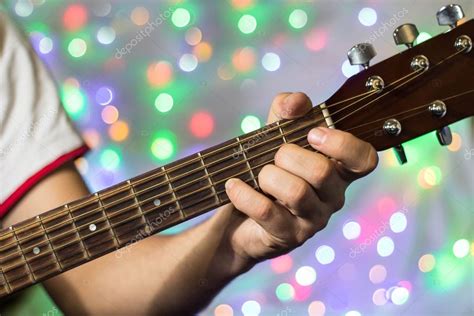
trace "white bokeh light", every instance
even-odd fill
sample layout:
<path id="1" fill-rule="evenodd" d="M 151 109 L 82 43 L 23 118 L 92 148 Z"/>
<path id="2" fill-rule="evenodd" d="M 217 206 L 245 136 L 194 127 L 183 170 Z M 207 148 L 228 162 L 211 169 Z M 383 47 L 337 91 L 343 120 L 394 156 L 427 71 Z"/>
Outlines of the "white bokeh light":
<path id="1" fill-rule="evenodd" d="M 48 37 L 44 37 L 40 40 L 39 45 L 39 51 L 43 54 L 47 54 L 51 52 L 53 48 L 53 41 Z"/>
<path id="2" fill-rule="evenodd" d="M 309 266 L 303 266 L 298 269 L 295 274 L 295 278 L 298 284 L 299 284 L 303 286 L 308 286 L 312 284 L 316 281 L 317 275 L 315 269 Z"/>
<path id="3" fill-rule="evenodd" d="M 335 258 L 335 254 L 334 249 L 329 246 L 325 245 L 321 245 L 323 246 L 318 247 L 315 254 L 316 258 L 320 263 L 324 265 L 333 262 Z"/>
<path id="4" fill-rule="evenodd" d="M 363 8 L 359 13 L 358 18 L 361 24 L 365 26 L 370 26 L 374 25 L 377 21 L 377 14 L 375 10 L 367 7 L 368 8 Z"/>
<path id="5" fill-rule="evenodd" d="M 356 74 L 360 71 L 360 67 L 357 65 L 352 66 L 348 60 L 347 60 L 343 62 L 341 69 L 344 76 L 348 78 Z"/>
<path id="6" fill-rule="evenodd" d="M 276 54 L 271 52 L 265 54 L 262 59 L 262 65 L 267 71 L 271 71 L 272 72 L 278 70 L 280 67 L 280 62 L 281 64 L 280 57 Z"/>
<path id="7" fill-rule="evenodd" d="M 408 300 L 409 296 L 409 290 L 404 287 L 395 287 L 391 293 L 390 298 L 392 302 L 396 305 L 402 305 Z"/>
<path id="8" fill-rule="evenodd" d="M 179 66 L 182 70 L 186 72 L 190 72 L 196 69 L 198 65 L 198 59 L 192 54 L 185 54 L 180 58 L 179 62 Z"/>
<path id="9" fill-rule="evenodd" d="M 246 301 L 242 306 L 241 309 L 242 313 L 246 316 L 257 316 L 259 315 L 261 311 L 261 307 L 259 303 L 257 301 L 251 300 L 250 301 Z"/>
<path id="10" fill-rule="evenodd" d="M 461 258 L 462 258 L 468 255 L 469 254 L 470 246 L 469 241 L 465 239 L 460 239 L 455 242 L 453 246 L 453 252 L 456 257 Z"/>
<path id="11" fill-rule="evenodd" d="M 99 42 L 100 43 L 106 45 L 110 44 L 115 40 L 116 36 L 115 30 L 112 27 L 104 26 L 100 28 L 97 33 L 97 39 Z"/>
<path id="12" fill-rule="evenodd" d="M 346 239 L 351 240 L 355 239 L 359 237 L 361 232 L 361 227 L 358 223 L 354 221 L 350 221 L 343 226 L 343 234 Z"/>
<path id="13" fill-rule="evenodd" d="M 389 220 L 391 230 L 396 233 L 398 233 L 402 232 L 406 229 L 407 225 L 407 219 L 404 213 L 400 212 L 395 212 L 390 218 L 390 222 Z"/>
<path id="14" fill-rule="evenodd" d="M 378 242 L 377 243 L 377 251 L 379 255 L 383 257 L 387 257 L 391 255 L 393 253 L 394 249 L 394 244 L 393 240 L 389 237 L 387 236 L 383 236 L 385 237 L 380 238 Z"/>

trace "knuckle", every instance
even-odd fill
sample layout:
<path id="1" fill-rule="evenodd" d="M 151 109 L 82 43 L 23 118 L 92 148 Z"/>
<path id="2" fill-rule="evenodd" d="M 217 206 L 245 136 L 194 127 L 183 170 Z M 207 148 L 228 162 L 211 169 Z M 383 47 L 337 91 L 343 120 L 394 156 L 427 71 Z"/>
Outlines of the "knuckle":
<path id="1" fill-rule="evenodd" d="M 256 219 L 260 221 L 265 221 L 269 220 L 272 215 L 272 213 L 273 203 L 269 200 L 262 200 L 257 206 L 255 213 Z"/>
<path id="2" fill-rule="evenodd" d="M 311 172 L 309 176 L 310 178 L 310 182 L 317 187 L 320 187 L 323 182 L 327 181 L 330 177 L 333 171 L 333 166 L 331 162 L 327 159 L 323 159 L 321 163 L 319 163 L 315 169 Z"/>
<path id="3" fill-rule="evenodd" d="M 286 165 L 291 157 L 291 156 L 294 151 L 298 146 L 294 144 L 283 144 L 278 150 L 275 155 L 275 164 L 278 166 L 282 166 Z"/>
<path id="4" fill-rule="evenodd" d="M 298 203 L 302 201 L 306 198 L 308 197 L 310 189 L 308 184 L 303 180 L 297 180 L 293 185 L 293 192 L 287 192 L 288 200 L 294 202 L 293 204 Z"/>

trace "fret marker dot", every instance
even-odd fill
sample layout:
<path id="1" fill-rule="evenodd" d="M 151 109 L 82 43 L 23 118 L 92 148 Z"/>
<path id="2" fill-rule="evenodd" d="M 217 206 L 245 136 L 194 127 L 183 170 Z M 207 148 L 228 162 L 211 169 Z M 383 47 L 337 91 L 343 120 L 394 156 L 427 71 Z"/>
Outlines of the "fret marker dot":
<path id="1" fill-rule="evenodd" d="M 89 226 L 89 230 L 93 232 L 94 231 L 98 228 L 97 227 L 95 224 L 90 224 Z"/>
<path id="2" fill-rule="evenodd" d="M 40 248 L 38 247 L 34 247 L 33 249 L 33 253 L 36 255 L 38 255 L 40 252 Z"/>
<path id="3" fill-rule="evenodd" d="M 161 205 L 161 200 L 159 199 L 155 199 L 153 203 L 154 203 L 155 206 L 157 206 Z"/>

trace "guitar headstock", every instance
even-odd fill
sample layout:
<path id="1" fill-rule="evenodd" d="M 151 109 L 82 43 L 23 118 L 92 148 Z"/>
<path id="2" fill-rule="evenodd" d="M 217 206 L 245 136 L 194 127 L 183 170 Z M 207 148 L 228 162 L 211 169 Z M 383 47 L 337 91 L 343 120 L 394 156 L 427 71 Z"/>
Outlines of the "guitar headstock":
<path id="1" fill-rule="evenodd" d="M 474 115 L 474 49 L 472 48 L 474 36 L 474 19 L 461 23 L 464 16 L 459 5 L 450 5 L 440 9 L 437 15 L 439 25 L 451 25 L 450 30 L 417 45 L 413 45 L 418 33 L 414 24 L 405 24 L 397 28 L 393 34 L 396 43 L 406 45 L 407 49 L 398 54 L 370 67 L 367 64 L 376 53 L 370 44 L 360 44 L 353 47 L 348 54 L 351 64 L 364 66 L 365 69 L 348 79 L 343 85 L 326 103 L 327 109 L 336 128 L 348 131 L 369 142 L 379 151 L 392 147 L 397 147 L 403 163 L 403 149 L 399 144 L 437 129 L 439 142 L 443 145 L 450 144 L 449 124 Z"/>

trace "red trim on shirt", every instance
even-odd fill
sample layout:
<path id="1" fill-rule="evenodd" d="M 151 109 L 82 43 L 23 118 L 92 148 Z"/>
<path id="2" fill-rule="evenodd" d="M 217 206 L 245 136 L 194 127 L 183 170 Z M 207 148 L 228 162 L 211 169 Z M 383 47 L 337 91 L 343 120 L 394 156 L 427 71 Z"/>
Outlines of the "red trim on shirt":
<path id="1" fill-rule="evenodd" d="M 90 148 L 86 145 L 82 145 L 82 146 L 63 155 L 62 155 L 41 169 L 30 177 L 24 182 L 7 198 L 3 204 L 0 204 L 0 218 L 2 218 L 23 196 L 39 182 L 49 174 L 56 170 L 67 162 L 75 159 L 85 154 Z"/>

